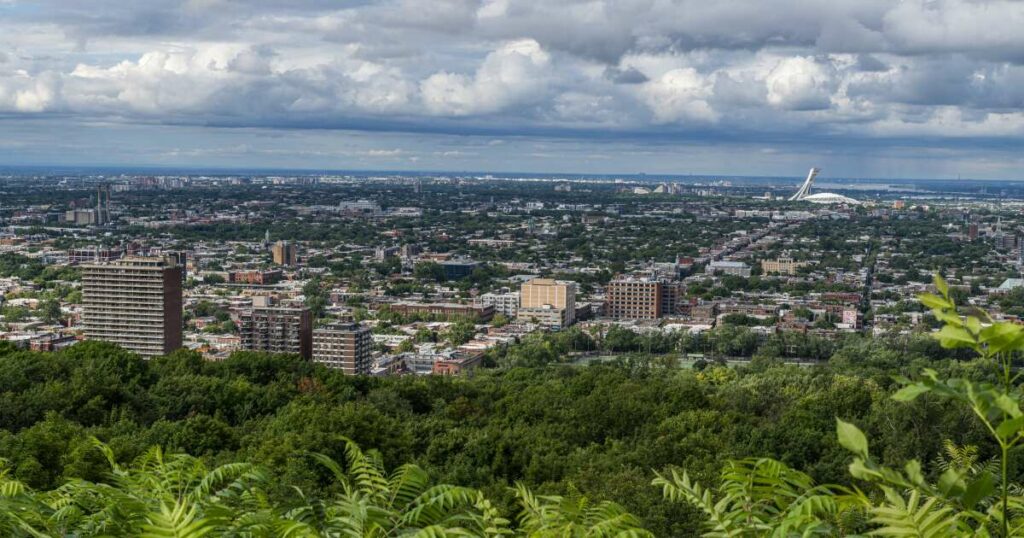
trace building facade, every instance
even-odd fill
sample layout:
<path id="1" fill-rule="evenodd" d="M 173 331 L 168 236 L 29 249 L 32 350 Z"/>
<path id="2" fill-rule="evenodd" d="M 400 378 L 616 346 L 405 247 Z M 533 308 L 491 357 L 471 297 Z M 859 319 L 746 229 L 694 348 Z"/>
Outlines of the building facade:
<path id="1" fill-rule="evenodd" d="M 762 271 L 766 274 L 776 273 L 791 276 L 796 274 L 799 269 L 807 264 L 804 262 L 797 262 L 789 257 L 781 257 L 774 260 L 761 260 Z"/>
<path id="2" fill-rule="evenodd" d="M 568 326 L 575 322 L 575 312 L 576 306 L 575 301 L 577 286 L 575 282 L 540 278 L 536 278 L 522 284 L 520 291 L 519 309 L 527 309 L 536 313 L 535 309 L 557 309 L 565 311 L 561 316 L 564 321 L 564 326 Z"/>
<path id="3" fill-rule="evenodd" d="M 239 313 L 237 323 L 239 329 L 241 348 L 245 350 L 276 353 L 296 353 L 307 359 L 312 359 L 312 316 L 310 310 L 306 308 L 268 307 L 255 307 Z"/>
<path id="4" fill-rule="evenodd" d="M 253 285 L 268 285 L 280 282 L 283 278 L 283 274 L 281 270 L 247 270 L 245 271 L 233 271 L 228 273 L 228 282 L 233 283 Z"/>
<path id="5" fill-rule="evenodd" d="M 496 314 L 501 314 L 509 318 L 516 318 L 520 302 L 520 294 L 515 292 L 501 293 L 494 293 L 490 292 L 478 296 L 475 300 L 475 304 L 482 306 L 494 306 Z"/>
<path id="6" fill-rule="evenodd" d="M 433 316 L 448 320 L 462 318 L 471 319 L 481 323 L 489 322 L 495 314 L 495 308 L 490 305 L 473 305 L 453 303 L 423 303 L 400 302 L 389 305 L 390 310 L 404 315 L 421 314 Z"/>
<path id="7" fill-rule="evenodd" d="M 606 289 L 606 314 L 613 319 L 656 319 L 662 316 L 662 282 L 652 278 L 632 277 L 621 277 L 610 281 Z"/>
<path id="8" fill-rule="evenodd" d="M 182 268 L 164 258 L 128 257 L 113 262 L 82 265 L 83 325 L 86 338 L 111 342 L 146 357 L 164 355 L 182 347 Z"/>
<path id="9" fill-rule="evenodd" d="M 730 261 L 713 261 L 706 266 L 706 273 L 711 274 L 719 272 L 725 275 L 730 275 L 744 277 L 751 277 L 751 267 L 742 262 Z"/>
<path id="10" fill-rule="evenodd" d="M 313 333 L 313 361 L 323 364 L 330 368 L 342 370 L 346 375 L 369 375 L 373 366 L 371 357 L 372 345 L 371 330 L 356 323 L 336 323 L 315 329 Z"/>
<path id="11" fill-rule="evenodd" d="M 295 244 L 287 241 L 278 241 L 272 245 L 271 250 L 273 262 L 278 265 L 293 266 L 297 264 L 297 248 Z"/>

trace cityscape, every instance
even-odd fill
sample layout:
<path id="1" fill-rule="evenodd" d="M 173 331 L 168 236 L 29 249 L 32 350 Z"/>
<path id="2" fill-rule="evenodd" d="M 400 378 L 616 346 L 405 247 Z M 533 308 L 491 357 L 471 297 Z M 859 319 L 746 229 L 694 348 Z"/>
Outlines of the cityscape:
<path id="1" fill-rule="evenodd" d="M 357 375 L 448 375 L 505 364 L 521 342 L 549 338 L 552 333 L 576 334 L 586 345 L 556 360 L 580 365 L 637 350 L 607 342 L 610 333 L 659 342 L 658 353 L 678 353 L 682 362 L 747 361 L 772 340 L 788 341 L 780 357 L 796 363 L 826 361 L 829 354 L 814 342 L 833 342 L 847 335 L 897 336 L 932 331 L 938 322 L 916 300 L 940 268 L 961 302 L 986 309 L 998 320 L 1017 320 L 1024 287 L 1024 230 L 1019 215 L 1024 200 L 896 185 L 844 195 L 816 191 L 814 169 L 802 186 L 714 179 L 692 182 L 582 178 L 505 180 L 476 176 L 61 176 L 6 179 L 2 241 L 3 339 L 25 349 L 52 351 L 86 340 L 103 340 L 150 358 L 188 348 L 215 362 L 241 351 L 288 353 Z"/>
<path id="2" fill-rule="evenodd" d="M 316 0 L 0 0 L 0 538 L 1024 538 L 1024 2 L 1017 0 L 362 0 L 351 2 Z"/>

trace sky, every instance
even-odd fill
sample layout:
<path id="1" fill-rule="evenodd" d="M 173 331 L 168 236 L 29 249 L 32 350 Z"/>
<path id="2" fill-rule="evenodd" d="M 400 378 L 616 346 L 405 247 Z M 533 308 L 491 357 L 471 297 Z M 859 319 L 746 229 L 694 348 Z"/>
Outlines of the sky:
<path id="1" fill-rule="evenodd" d="M 822 177 L 1024 179 L 1024 2 L 965 0 L 379 0 L 0 0 L 0 165 L 64 165 L 202 167 L 803 176 L 811 165 L 823 168 Z"/>

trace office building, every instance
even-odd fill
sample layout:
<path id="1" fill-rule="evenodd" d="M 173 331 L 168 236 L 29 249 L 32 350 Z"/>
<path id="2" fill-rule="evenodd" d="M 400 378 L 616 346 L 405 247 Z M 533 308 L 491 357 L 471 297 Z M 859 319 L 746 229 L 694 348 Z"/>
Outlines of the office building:
<path id="1" fill-rule="evenodd" d="M 519 310 L 528 309 L 536 316 L 539 312 L 533 312 L 534 309 L 556 309 L 564 311 L 560 318 L 564 320 L 563 326 L 568 326 L 575 322 L 575 311 L 576 307 L 575 300 L 577 286 L 575 282 L 540 278 L 536 278 L 522 284 L 520 291 Z"/>
<path id="2" fill-rule="evenodd" d="M 255 306 L 239 313 L 237 323 L 239 329 L 241 346 L 244 350 L 277 353 L 296 353 L 307 359 L 312 358 L 312 315 L 308 308 L 299 308 Z"/>
<path id="3" fill-rule="evenodd" d="M 86 338 L 111 342 L 146 357 L 164 355 L 182 346 L 182 295 L 181 268 L 164 258 L 129 257 L 107 263 L 82 264 L 83 325 Z"/>
<path id="4" fill-rule="evenodd" d="M 234 271 L 228 272 L 228 282 L 237 284 L 258 285 L 268 285 L 275 284 L 281 281 L 283 277 L 282 270 L 254 270 Z"/>
<path id="5" fill-rule="evenodd" d="M 714 274 L 720 272 L 724 275 L 728 275 L 744 277 L 751 277 L 751 267 L 742 262 L 730 261 L 713 261 L 707 265 L 705 272 L 709 274 Z"/>
<path id="6" fill-rule="evenodd" d="M 80 210 L 82 209 L 75 209 L 73 210 L 69 210 L 64 213 L 64 222 L 76 225 L 95 225 L 98 221 L 98 213 L 92 209 Z"/>
<path id="7" fill-rule="evenodd" d="M 313 361 L 324 365 L 330 368 L 339 369 L 349 375 L 369 375 L 372 367 L 371 359 L 372 341 L 370 329 L 357 323 L 335 323 L 313 330 Z"/>
<path id="8" fill-rule="evenodd" d="M 556 308 L 549 306 L 525 308 L 520 308 L 518 312 L 518 319 L 524 321 L 537 324 L 541 326 L 556 329 L 564 327 L 568 325 L 567 319 L 569 316 L 568 311 L 562 308 Z"/>
<path id="9" fill-rule="evenodd" d="M 446 280 L 460 280 L 468 277 L 481 265 L 477 262 L 465 260 L 459 261 L 454 260 L 450 261 L 443 261 L 440 263 Z"/>
<path id="10" fill-rule="evenodd" d="M 630 276 L 632 277 L 620 277 L 610 281 L 606 289 L 606 314 L 613 319 L 656 319 L 662 316 L 662 282 L 654 278 Z"/>
<path id="11" fill-rule="evenodd" d="M 489 292 L 477 297 L 474 301 L 476 305 L 483 306 L 493 306 L 496 314 L 501 314 L 509 318 L 516 317 L 520 302 L 520 294 L 516 292 L 497 293 Z"/>
<path id="12" fill-rule="evenodd" d="M 273 259 L 273 263 L 278 265 L 293 266 L 297 264 L 297 249 L 296 245 L 290 242 L 281 240 L 283 241 L 278 241 L 272 245 L 271 250 Z"/>
<path id="13" fill-rule="evenodd" d="M 390 311 L 406 315 L 423 315 L 445 320 L 464 319 L 470 319 L 480 323 L 486 323 L 493 319 L 495 308 L 490 305 L 473 305 L 453 303 L 427 303 L 399 302 L 389 305 Z"/>
<path id="14" fill-rule="evenodd" d="M 805 266 L 807 262 L 797 262 L 789 257 L 781 257 L 774 260 L 761 260 L 762 273 L 769 274 L 775 273 L 792 276 L 797 274 L 798 269 Z"/>
<path id="15" fill-rule="evenodd" d="M 121 258 L 125 253 L 120 249 L 81 248 L 77 249 L 70 249 L 68 252 L 68 263 L 74 265 L 93 262 L 110 262 Z"/>

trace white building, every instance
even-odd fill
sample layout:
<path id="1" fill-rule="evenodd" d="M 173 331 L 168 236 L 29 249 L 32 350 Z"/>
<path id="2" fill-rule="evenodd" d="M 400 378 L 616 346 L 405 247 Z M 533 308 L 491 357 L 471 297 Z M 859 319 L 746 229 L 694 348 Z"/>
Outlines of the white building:
<path id="1" fill-rule="evenodd" d="M 520 294 L 516 292 L 497 293 L 489 292 L 479 296 L 475 299 L 475 303 L 479 306 L 494 306 L 496 315 L 499 313 L 509 318 L 513 318 L 517 316 L 517 312 L 520 304 Z"/>
<path id="2" fill-rule="evenodd" d="M 733 261 L 713 261 L 706 266 L 705 272 L 709 274 L 713 274 L 719 271 L 726 275 L 733 275 L 743 277 L 751 277 L 751 268 L 746 263 Z"/>

